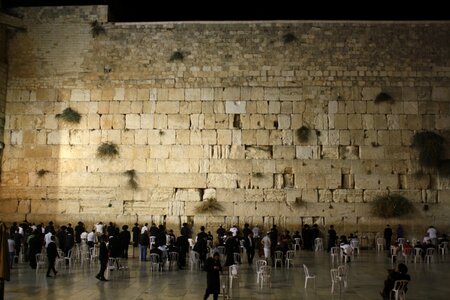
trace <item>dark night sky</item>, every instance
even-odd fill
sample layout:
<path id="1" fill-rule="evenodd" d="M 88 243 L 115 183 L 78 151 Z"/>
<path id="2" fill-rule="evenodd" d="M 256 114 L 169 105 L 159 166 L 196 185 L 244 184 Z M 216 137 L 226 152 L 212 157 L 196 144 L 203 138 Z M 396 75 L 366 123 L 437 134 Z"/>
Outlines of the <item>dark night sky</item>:
<path id="1" fill-rule="evenodd" d="M 222 1 L 212 0 L 208 1 L 188 0 L 183 1 L 167 0 L 156 1 L 152 0 L 1 0 L 5 8 L 18 6 L 69 5 L 109 4 L 110 21 L 178 21 L 209 20 L 449 20 L 450 14 L 444 7 L 445 0 L 435 3 L 428 1 L 419 5 L 411 1 L 404 3 L 399 7 L 399 1 L 371 1 L 361 0 L 357 2 L 341 1 L 309 1 L 293 0 L 289 1 L 283 0 L 264 0 L 254 1 L 244 0 L 238 1 L 234 0 Z"/>

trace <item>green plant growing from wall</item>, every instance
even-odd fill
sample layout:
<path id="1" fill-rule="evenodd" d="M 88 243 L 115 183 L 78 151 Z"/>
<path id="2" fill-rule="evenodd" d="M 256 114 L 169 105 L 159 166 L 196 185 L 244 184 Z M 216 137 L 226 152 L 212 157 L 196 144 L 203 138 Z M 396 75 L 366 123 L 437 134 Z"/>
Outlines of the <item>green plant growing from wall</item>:
<path id="1" fill-rule="evenodd" d="M 380 92 L 376 97 L 374 101 L 377 104 L 383 102 L 393 102 L 394 100 L 392 96 L 387 93 L 383 92 Z"/>
<path id="2" fill-rule="evenodd" d="M 307 142 L 309 138 L 310 134 L 310 129 L 308 127 L 304 126 L 303 126 L 298 129 L 297 129 L 296 133 L 298 138 L 300 142 Z"/>
<path id="3" fill-rule="evenodd" d="M 97 157 L 104 159 L 107 158 L 112 159 L 118 156 L 119 154 L 119 150 L 117 145 L 111 142 L 106 142 L 108 143 L 103 143 L 98 147 L 97 152 Z"/>
<path id="4" fill-rule="evenodd" d="M 44 177 L 47 173 L 51 173 L 50 172 L 49 170 L 41 169 L 37 171 L 36 170 L 36 175 L 40 178 Z"/>
<path id="5" fill-rule="evenodd" d="M 171 56 L 169 60 L 169 62 L 179 61 L 183 61 L 184 57 L 184 55 L 182 51 L 178 50 L 176 51 L 174 51 Z"/>
<path id="6" fill-rule="evenodd" d="M 383 218 L 387 218 L 400 217 L 408 214 L 412 212 L 414 208 L 411 202 L 403 196 L 395 194 L 391 194 L 393 195 L 377 196 L 371 204 L 371 210 L 373 215 L 379 217 Z"/>
<path id="7" fill-rule="evenodd" d="M 256 178 L 263 178 L 264 176 L 264 174 L 260 172 L 257 172 L 252 175 Z"/>
<path id="8" fill-rule="evenodd" d="M 297 37 L 292 33 L 288 33 L 284 35 L 283 36 L 283 42 L 286 44 L 293 42 L 297 40 Z"/>
<path id="9" fill-rule="evenodd" d="M 106 35 L 106 31 L 102 24 L 100 23 L 96 20 L 95 20 L 91 22 L 91 31 L 92 35 L 94 38 L 100 35 Z"/>
<path id="10" fill-rule="evenodd" d="M 131 189 L 136 190 L 138 189 L 137 176 L 136 171 L 133 169 L 132 169 L 124 172 L 124 176 L 125 174 L 128 178 L 128 185 Z"/>
<path id="11" fill-rule="evenodd" d="M 62 113 L 58 114 L 55 115 L 56 118 L 61 119 L 66 122 L 71 123 L 80 123 L 81 117 L 81 115 L 75 110 L 69 107 L 65 109 L 64 109 Z"/>
<path id="12" fill-rule="evenodd" d="M 223 206 L 214 198 L 208 198 L 210 199 L 205 199 L 205 200 L 201 202 L 201 204 L 196 207 L 195 210 L 196 213 L 211 213 L 219 211 L 223 211 Z"/>
<path id="13" fill-rule="evenodd" d="M 413 137 L 412 146 L 419 151 L 419 164 L 423 167 L 430 169 L 439 169 L 441 162 L 441 154 L 443 153 L 443 149 L 444 139 L 439 135 L 433 132 L 429 131 L 423 131 L 425 132 L 416 133 Z"/>

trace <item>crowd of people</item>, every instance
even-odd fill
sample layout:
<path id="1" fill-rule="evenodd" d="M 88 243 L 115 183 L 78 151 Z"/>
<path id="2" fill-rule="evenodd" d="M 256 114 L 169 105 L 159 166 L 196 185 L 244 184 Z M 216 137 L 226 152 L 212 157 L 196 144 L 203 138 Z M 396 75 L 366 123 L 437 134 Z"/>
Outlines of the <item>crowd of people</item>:
<path id="1" fill-rule="evenodd" d="M 104 274 L 109 257 L 128 259 L 129 255 L 128 251 L 130 243 L 133 248 L 133 255 L 139 248 L 139 257 L 140 261 L 146 261 L 149 253 L 157 253 L 161 258 L 170 259 L 167 254 L 171 252 L 178 252 L 178 266 L 180 270 L 186 267 L 187 257 L 191 249 L 199 254 L 200 264 L 206 271 L 214 275 L 209 275 L 208 283 L 216 280 L 219 268 L 216 255 L 220 252 L 219 247 L 224 248 L 225 266 L 236 264 L 234 253 L 242 253 L 245 248 L 248 264 L 252 265 L 255 255 L 272 262 L 275 251 L 281 251 L 284 255 L 297 245 L 303 249 L 311 251 L 315 250 L 315 240 L 319 237 L 324 237 L 317 224 L 310 226 L 306 224 L 292 235 L 288 230 L 279 231 L 275 224 L 264 235 L 262 229 L 257 225 L 251 227 L 247 222 L 241 230 L 236 224 L 227 229 L 221 224 L 215 231 L 215 236 L 202 225 L 197 235 L 193 233 L 192 228 L 186 223 L 182 224 L 178 238 L 172 229 L 167 230 L 164 225 L 150 224 L 146 223 L 141 226 L 136 222 L 130 232 L 126 224 L 120 228 L 113 223 L 105 224 L 100 221 L 89 229 L 81 221 L 73 228 L 71 223 L 57 227 L 51 221 L 46 225 L 42 224 L 33 224 L 25 221 L 19 224 L 14 222 L 9 229 L 8 245 L 9 249 L 9 264 L 11 269 L 22 252 L 24 261 L 28 262 L 31 268 L 37 269 L 36 255 L 44 249 L 48 259 L 47 277 L 51 277 L 51 271 L 56 276 L 55 261 L 61 253 L 68 257 L 75 245 L 87 251 L 97 245 L 99 250 L 100 270 L 96 276 L 99 280 L 106 281 Z M 402 226 L 398 225 L 395 233 L 388 224 L 383 233 L 386 249 L 390 251 L 388 255 L 402 251 L 408 254 L 415 248 L 423 249 L 422 256 L 427 248 L 436 248 L 449 240 L 445 234 L 438 238 L 437 230 L 431 225 L 427 230 L 423 240 L 417 239 L 414 244 L 405 238 L 405 232 Z M 327 238 L 328 244 L 326 249 L 330 252 L 333 247 L 340 247 L 349 260 L 354 244 L 358 245 L 359 241 L 357 234 L 343 235 L 338 235 L 333 225 L 329 225 Z M 400 264 L 397 271 L 389 269 L 389 275 L 382 293 L 383 297 L 391 290 L 393 282 L 399 278 L 410 280 L 406 266 Z M 205 295 L 215 294 L 216 288 L 209 287 Z"/>

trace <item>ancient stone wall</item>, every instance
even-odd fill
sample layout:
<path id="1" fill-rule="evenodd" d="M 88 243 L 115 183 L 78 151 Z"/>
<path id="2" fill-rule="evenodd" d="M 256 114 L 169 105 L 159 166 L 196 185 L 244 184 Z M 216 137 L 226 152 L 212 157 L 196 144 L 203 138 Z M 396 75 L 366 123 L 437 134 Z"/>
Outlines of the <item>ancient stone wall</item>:
<path id="1" fill-rule="evenodd" d="M 78 7 L 25 8 L 16 10 L 22 17 L 28 31 L 17 33 L 9 39 L 9 73 L 6 108 L 5 149 L 2 162 L 0 207 L 2 219 L 65 222 L 82 220 L 89 224 L 100 220 L 120 223 L 165 222 L 172 228 L 183 222 L 212 226 L 248 222 L 268 227 L 274 224 L 293 229 L 303 223 L 334 224 L 340 232 L 377 231 L 388 222 L 405 224 L 406 230 L 422 232 L 429 224 L 448 229 L 450 208 L 449 178 L 432 171 L 419 172 L 417 151 L 411 147 L 412 135 L 426 129 L 438 133 L 446 139 L 444 159 L 450 158 L 450 39 L 450 22 L 265 22 L 107 23 L 105 7 Z M 372 217 L 369 207 L 375 196 L 398 192 L 414 202 L 417 209 L 412 218 L 387 220 Z M 116 143 L 120 153 L 117 158 L 104 160 L 96 156 L 97 147 L 104 142 Z M 71 124 L 54 117 L 68 107 L 81 113 L 80 124 Z M 196 209 L 210 199 L 216 199 L 223 209 L 200 214 Z M 129 186 L 126 170 L 136 170 L 137 190 Z M 91 23 L 95 19 L 100 23 L 93 33 Z M 422 210 L 424 204 L 430 205 L 427 211 Z"/>

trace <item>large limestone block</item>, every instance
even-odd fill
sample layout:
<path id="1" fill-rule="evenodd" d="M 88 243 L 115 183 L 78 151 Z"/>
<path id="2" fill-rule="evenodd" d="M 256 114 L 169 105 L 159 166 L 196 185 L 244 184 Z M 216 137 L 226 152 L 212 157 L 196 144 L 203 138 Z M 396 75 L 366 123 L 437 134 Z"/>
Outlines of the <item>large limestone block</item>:
<path id="1" fill-rule="evenodd" d="M 237 186 L 237 175 L 235 174 L 226 174 L 209 173 L 207 177 L 207 186 L 210 188 L 236 188 Z"/>
<path id="2" fill-rule="evenodd" d="M 448 87 L 433 87 L 432 89 L 431 98 L 433 101 L 437 101 L 450 102 L 450 88 Z"/>
<path id="3" fill-rule="evenodd" d="M 165 168 L 166 172 L 171 173 L 189 173 L 189 171 L 190 165 L 189 160 L 181 159 L 170 159 L 165 161 Z"/>
<path id="4" fill-rule="evenodd" d="M 231 87 L 229 88 L 225 88 L 223 89 L 222 98 L 224 100 L 234 100 L 232 101 L 240 100 L 241 98 L 241 89 L 238 87 Z"/>
<path id="5" fill-rule="evenodd" d="M 296 150 L 295 158 L 300 159 L 316 159 L 320 156 L 319 155 L 318 151 L 320 150 L 319 146 L 295 146 L 295 152 Z"/>
<path id="6" fill-rule="evenodd" d="M 266 189 L 264 189 L 264 201 L 267 202 L 273 201 L 280 202 L 285 202 L 287 198 L 287 195 L 285 190 Z"/>
<path id="7" fill-rule="evenodd" d="M 367 101 L 374 101 L 378 94 L 382 92 L 382 89 L 379 87 L 364 87 L 362 90 L 362 100 Z"/>
<path id="8" fill-rule="evenodd" d="M 259 214 L 259 213 L 256 208 L 256 203 L 252 202 L 238 202 L 234 203 L 234 209 L 235 215 L 242 217 L 249 216 L 253 216 Z"/>
<path id="9" fill-rule="evenodd" d="M 375 174 L 368 175 L 362 174 L 358 174 L 356 175 L 355 176 L 355 188 L 358 189 L 375 189 L 379 188 L 380 180 L 380 176 Z"/>
<path id="10" fill-rule="evenodd" d="M 180 115 L 168 115 L 168 128 L 173 129 L 189 129 L 190 127 L 190 116 L 186 114 L 187 115 L 178 114 Z"/>
<path id="11" fill-rule="evenodd" d="M 385 158 L 385 154 L 384 147 L 382 146 L 377 146 L 374 144 L 375 146 L 360 146 L 360 158 L 363 159 L 379 160 Z"/>
<path id="12" fill-rule="evenodd" d="M 253 174 L 253 176 L 251 178 L 251 187 L 254 188 L 259 189 L 270 188 L 270 189 L 274 187 L 274 180 L 272 174 L 263 174 L 259 175 Z"/>
<path id="13" fill-rule="evenodd" d="M 245 114 L 246 112 L 246 101 L 239 101 L 233 100 L 235 101 L 226 101 L 225 104 L 225 113 L 230 114 Z"/>
<path id="14" fill-rule="evenodd" d="M 273 158 L 276 159 L 294 159 L 296 156 L 296 147 L 292 145 L 274 145 L 273 148 Z"/>
<path id="15" fill-rule="evenodd" d="M 70 130 L 69 132 L 70 140 L 70 144 L 73 145 L 85 145 L 89 144 L 89 131 L 83 130 Z"/>
<path id="16" fill-rule="evenodd" d="M 240 202 L 244 201 L 245 195 L 246 190 L 240 189 L 216 189 L 216 196 L 218 201 L 223 202 Z"/>
<path id="17" fill-rule="evenodd" d="M 191 174 L 159 174 L 158 186 L 163 187 L 188 188 L 205 188 L 207 184 L 206 181 L 206 174 L 196 174 L 191 173 Z M 210 187 L 217 187 L 215 186 L 207 185 Z M 208 179 L 209 182 L 209 176 Z"/>
<path id="18" fill-rule="evenodd" d="M 210 101 L 214 100 L 214 88 L 201 88 L 201 90 L 200 97 L 202 101 Z"/>
<path id="19" fill-rule="evenodd" d="M 90 101 L 90 90 L 78 89 L 73 89 L 71 92 L 70 101 Z"/>
<path id="20" fill-rule="evenodd" d="M 184 101 L 185 99 L 185 89 L 182 89 L 177 88 L 173 89 L 168 89 L 168 100 L 179 101 Z"/>
<path id="21" fill-rule="evenodd" d="M 179 112 L 179 101 L 158 101 L 156 104 L 156 113 L 167 114 L 178 114 Z"/>
<path id="22" fill-rule="evenodd" d="M 257 202 L 259 203 L 255 203 L 256 207 L 256 214 L 253 215 L 264 216 L 275 216 L 279 215 L 280 205 L 285 205 L 278 202 Z"/>

